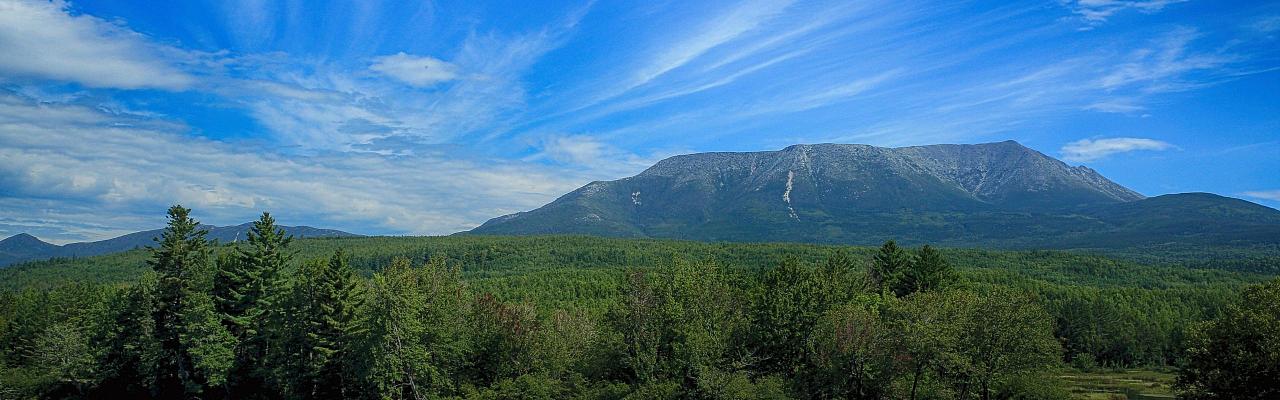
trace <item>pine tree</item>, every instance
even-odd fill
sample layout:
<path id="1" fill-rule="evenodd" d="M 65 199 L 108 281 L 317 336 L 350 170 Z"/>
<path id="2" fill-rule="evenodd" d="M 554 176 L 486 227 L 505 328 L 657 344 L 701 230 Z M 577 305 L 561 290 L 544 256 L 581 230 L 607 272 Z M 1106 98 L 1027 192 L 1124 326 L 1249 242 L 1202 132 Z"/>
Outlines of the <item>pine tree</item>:
<path id="1" fill-rule="evenodd" d="M 99 361 L 102 371 L 97 394 L 102 398 L 145 398 L 153 392 L 158 374 L 159 350 L 154 320 L 152 315 L 157 305 L 157 274 L 147 271 L 137 283 L 115 296 L 108 308 L 108 319 L 103 325 L 104 329 L 98 333 L 96 341 L 104 349 Z"/>
<path id="2" fill-rule="evenodd" d="M 357 310 L 364 304 L 363 287 L 340 249 L 326 262 L 310 263 L 298 273 L 299 283 L 295 288 L 295 295 L 304 297 L 306 314 L 295 316 L 303 321 L 303 325 L 306 329 L 302 360 L 308 360 L 304 377 L 305 381 L 300 387 L 304 398 L 346 398 L 348 391 L 359 388 L 354 369 L 358 355 L 355 346 L 364 329 Z"/>
<path id="3" fill-rule="evenodd" d="M 218 317 L 211 295 L 213 274 L 208 243 L 205 237 L 207 231 L 199 229 L 198 222 L 191 218 L 189 209 L 176 205 L 168 210 L 169 223 L 158 240 L 158 246 L 151 249 L 151 259 L 147 262 L 157 274 L 156 307 L 152 314 L 155 321 L 156 336 L 160 351 L 156 393 L 163 398 L 197 397 L 209 388 L 223 386 L 233 359 L 234 338 L 228 333 Z"/>
<path id="4" fill-rule="evenodd" d="M 328 259 L 309 260 L 294 272 L 287 292 L 279 298 L 279 312 L 274 312 L 269 319 L 270 350 L 266 356 L 271 369 L 269 376 L 287 399 L 339 399 L 356 396 L 355 391 L 365 389 L 357 372 L 363 362 L 361 358 L 369 356 L 361 347 L 365 324 L 360 317 L 360 310 L 365 302 L 364 284 L 348 262 L 347 257 L 340 250 Z"/>
<path id="5" fill-rule="evenodd" d="M 294 238 L 276 226 L 274 218 L 265 211 L 247 233 L 247 246 L 238 248 L 235 254 L 225 253 L 216 260 L 217 272 L 213 289 L 218 311 L 225 326 L 238 340 L 232 386 L 233 394 L 237 397 L 247 397 L 260 394 L 268 368 L 261 362 L 267 358 L 268 341 L 272 336 L 271 312 L 278 309 L 278 298 L 283 295 L 285 285 L 281 276 L 283 270 L 293 257 L 288 248 Z"/>
<path id="6" fill-rule="evenodd" d="M 877 283 L 877 289 L 882 294 L 888 292 L 901 296 L 909 293 L 908 289 L 904 284 L 905 276 L 912 263 L 911 257 L 891 239 L 881 246 L 878 253 L 874 255 L 870 273 L 873 281 Z"/>
<path id="7" fill-rule="evenodd" d="M 928 245 L 924 245 L 916 253 L 910 267 L 903 276 L 902 287 L 906 293 L 929 291 L 939 289 L 951 273 L 951 266 L 936 249 Z"/>

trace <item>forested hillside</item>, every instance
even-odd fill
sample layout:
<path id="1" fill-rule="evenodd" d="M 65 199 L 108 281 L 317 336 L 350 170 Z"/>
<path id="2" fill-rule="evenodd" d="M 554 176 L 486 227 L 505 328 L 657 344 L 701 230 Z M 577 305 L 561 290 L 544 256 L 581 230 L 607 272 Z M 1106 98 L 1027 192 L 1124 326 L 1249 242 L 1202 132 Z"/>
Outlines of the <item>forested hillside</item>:
<path id="1" fill-rule="evenodd" d="M 0 241 L 0 268 L 13 264 L 27 261 L 48 259 L 58 257 L 84 257 L 115 253 L 149 246 L 162 232 L 161 228 L 133 233 L 99 241 L 70 243 L 60 246 L 44 242 L 28 234 L 18 234 Z M 251 227 L 251 222 L 234 226 L 220 226 L 202 225 L 201 229 L 207 230 L 209 239 L 224 242 L 234 242 L 244 238 Z M 353 237 L 358 235 L 331 229 L 323 229 L 304 226 L 281 226 L 297 237 Z"/>
<path id="2" fill-rule="evenodd" d="M 1212 331 L 1188 331 L 1226 311 L 1244 287 L 1266 281 L 1271 275 L 1165 264 L 1147 264 L 1095 255 L 1053 251 L 994 251 L 955 249 L 720 243 L 564 236 L 288 239 L 265 214 L 246 243 L 213 246 L 205 240 L 183 209 L 175 208 L 163 240 L 156 249 L 25 264 L 0 271 L 0 340 L 4 349 L 0 388 L 5 397 L 396 398 L 627 398 L 1065 398 L 1062 368 L 1176 367 L 1195 354 L 1186 349 L 1212 345 Z M 1185 385 L 1193 390 L 1200 381 L 1192 376 Z"/>

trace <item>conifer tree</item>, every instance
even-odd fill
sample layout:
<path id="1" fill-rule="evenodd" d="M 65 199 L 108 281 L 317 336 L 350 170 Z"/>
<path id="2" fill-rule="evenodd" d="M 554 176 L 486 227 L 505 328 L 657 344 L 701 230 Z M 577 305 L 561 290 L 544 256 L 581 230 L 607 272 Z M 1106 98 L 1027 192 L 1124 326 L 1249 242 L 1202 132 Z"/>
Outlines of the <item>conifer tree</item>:
<path id="1" fill-rule="evenodd" d="M 358 339 L 362 333 L 363 325 L 359 318 L 358 309 L 363 306 L 363 288 L 342 251 L 338 250 L 329 260 L 309 263 L 299 271 L 293 291 L 296 303 L 302 304 L 301 313 L 293 316 L 301 321 L 300 326 L 305 329 L 301 351 L 301 359 L 305 361 L 301 375 L 303 382 L 296 386 L 302 398 L 347 398 L 347 392 L 359 388 L 355 372 Z"/>
<path id="2" fill-rule="evenodd" d="M 180 398 L 197 396 L 209 389 L 224 386 L 233 358 L 234 339 L 219 321 L 211 295 L 213 272 L 210 263 L 210 252 L 206 238 L 207 231 L 198 228 L 198 222 L 191 218 L 189 209 L 176 205 L 168 210 L 169 224 L 157 240 L 158 246 L 151 249 L 151 259 L 147 262 L 157 274 L 156 308 L 152 313 L 160 352 L 156 393 L 163 398 Z"/>
<path id="3" fill-rule="evenodd" d="M 910 255 L 893 241 L 889 240 L 883 244 L 873 258 L 870 274 L 874 282 L 876 282 L 878 291 L 882 294 L 888 292 L 900 296 L 910 293 L 904 283 L 904 278 L 912 262 Z"/>
<path id="4" fill-rule="evenodd" d="M 287 399 L 340 399 L 357 395 L 353 391 L 362 390 L 361 380 L 357 371 L 361 354 L 362 323 L 358 311 L 364 303 L 364 284 L 348 262 L 347 257 L 340 250 L 328 259 L 309 260 L 294 272 L 287 294 L 279 297 L 279 311 L 270 315 L 270 350 L 266 356 L 271 369 L 270 377 Z"/>
<path id="5" fill-rule="evenodd" d="M 152 318 L 157 305 L 157 274 L 147 271 L 137 283 L 117 295 L 108 306 L 108 319 L 95 340 L 104 349 L 99 359 L 103 375 L 99 381 L 99 394 L 104 398 L 144 398 L 154 391 L 158 374 L 159 344 L 156 339 L 156 320 Z"/>
<path id="6" fill-rule="evenodd" d="M 924 245 L 915 254 L 910 267 L 903 276 L 902 288 L 908 293 L 928 291 L 939 289 L 945 282 L 947 278 L 951 273 L 951 266 L 936 249 L 928 245 Z"/>
<path id="7" fill-rule="evenodd" d="M 247 397 L 260 393 L 267 368 L 261 361 L 266 359 L 267 341 L 272 337 L 270 315 L 283 291 L 284 284 L 281 273 L 293 255 L 287 250 L 293 238 L 276 226 L 274 218 L 265 211 L 247 232 L 247 246 L 237 248 L 235 253 L 224 253 L 216 260 L 217 270 L 213 291 L 221 318 L 227 328 L 238 341 L 232 387 L 235 397 Z"/>

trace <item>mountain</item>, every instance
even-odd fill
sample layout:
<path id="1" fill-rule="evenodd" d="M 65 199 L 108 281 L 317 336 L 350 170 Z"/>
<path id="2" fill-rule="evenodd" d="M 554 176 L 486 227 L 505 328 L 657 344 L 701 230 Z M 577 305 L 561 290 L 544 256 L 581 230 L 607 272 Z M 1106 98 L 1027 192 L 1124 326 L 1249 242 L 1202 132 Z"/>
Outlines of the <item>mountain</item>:
<path id="1" fill-rule="evenodd" d="M 1123 247 L 1176 243 L 1215 245 L 1280 242 L 1280 211 L 1241 200 L 1208 194 L 1180 194 L 1147 198 L 1083 166 L 1074 167 L 1013 141 L 968 145 L 936 145 L 894 148 L 844 144 L 794 145 L 778 151 L 699 153 L 666 158 L 636 176 L 613 181 L 590 183 L 538 209 L 495 218 L 466 233 L 473 234 L 580 234 L 629 237 L 657 237 L 721 241 L 770 241 L 869 244 L 895 239 L 908 243 L 929 243 L 956 246 L 1064 248 Z"/>
<path id="2" fill-rule="evenodd" d="M 6 265 L 13 262 L 9 260 L 25 260 L 39 258 L 43 255 L 58 251 L 59 246 L 41 241 L 40 239 L 25 233 L 21 233 L 10 237 L 0 241 L 0 265 Z"/>
<path id="3" fill-rule="evenodd" d="M 25 233 L 15 235 L 0 242 L 0 267 L 20 262 L 46 259 L 57 257 L 84 257 L 124 251 L 154 245 L 153 239 L 161 235 L 162 229 L 157 229 L 132 233 L 110 239 L 100 241 L 71 243 L 60 246 L 44 242 L 35 237 Z M 207 239 L 229 242 L 243 239 L 252 226 L 252 222 L 239 225 L 221 227 L 201 224 L 200 228 L 208 230 Z M 353 237 L 357 235 L 337 230 L 316 228 L 305 226 L 279 226 L 289 234 L 299 237 Z"/>

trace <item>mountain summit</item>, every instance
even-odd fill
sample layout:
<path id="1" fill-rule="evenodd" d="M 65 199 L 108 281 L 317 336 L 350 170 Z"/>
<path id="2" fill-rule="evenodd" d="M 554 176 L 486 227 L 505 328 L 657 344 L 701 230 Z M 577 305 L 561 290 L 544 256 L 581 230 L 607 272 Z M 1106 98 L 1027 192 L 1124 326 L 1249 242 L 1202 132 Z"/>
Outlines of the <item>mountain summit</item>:
<path id="1" fill-rule="evenodd" d="M 815 242 L 871 244 L 888 239 L 956 245 L 977 245 L 1007 247 L 1085 247 L 1162 243 L 1170 240 L 1214 243 L 1257 239 L 1234 236 L 1233 224 L 1249 225 L 1248 231 L 1280 232 L 1280 211 L 1247 202 L 1213 195 L 1206 206 L 1204 196 L 1175 195 L 1149 199 L 1082 166 L 1074 167 L 1011 140 L 997 143 L 890 148 L 848 144 L 793 145 L 779 151 L 698 153 L 667 158 L 635 176 L 614 181 L 590 183 L 536 210 L 495 218 L 469 232 L 479 234 L 582 234 L 637 237 L 665 237 L 702 240 Z M 1178 217 L 1193 221 L 1198 212 L 1216 208 L 1227 211 L 1217 232 L 1203 232 L 1203 226 L 1179 226 Z M 1133 239 L 1127 234 L 1147 214 L 1173 224 L 1163 234 Z M 1168 209 L 1182 209 L 1183 216 L 1161 216 Z M 1186 203 L 1208 207 L 1187 210 Z"/>

